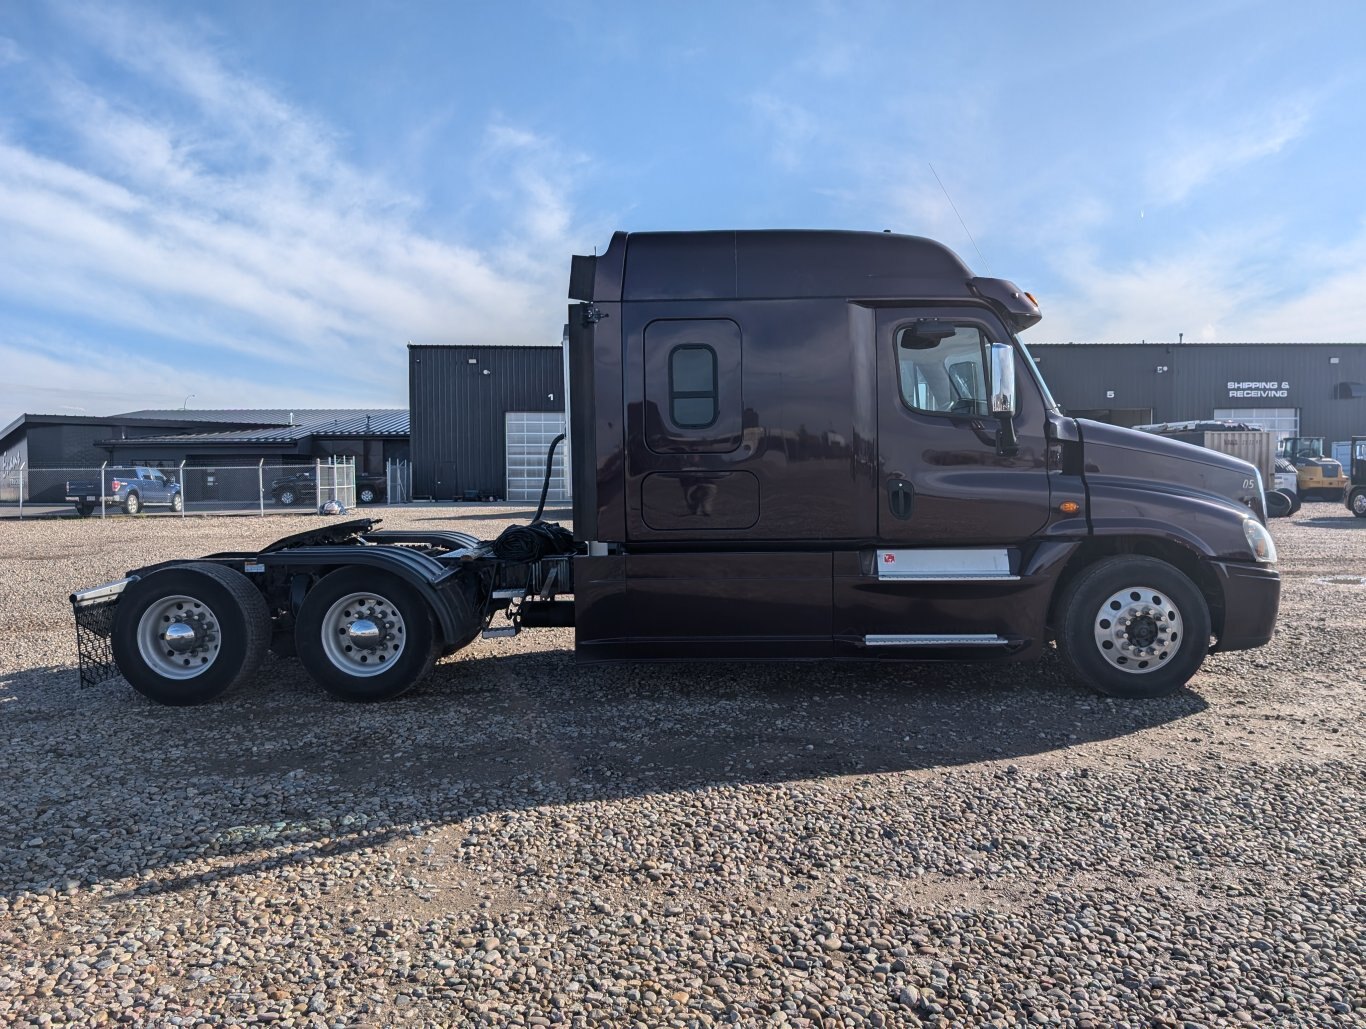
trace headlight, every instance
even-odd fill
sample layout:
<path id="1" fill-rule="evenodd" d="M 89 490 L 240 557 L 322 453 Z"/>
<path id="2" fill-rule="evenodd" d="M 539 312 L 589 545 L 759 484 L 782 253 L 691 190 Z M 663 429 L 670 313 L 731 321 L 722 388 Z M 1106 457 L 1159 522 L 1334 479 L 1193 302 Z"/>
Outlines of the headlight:
<path id="1" fill-rule="evenodd" d="M 1258 563 L 1273 565 L 1277 562 L 1277 554 L 1275 544 L 1269 531 L 1256 518 L 1246 518 L 1243 522 L 1243 530 L 1253 556 Z"/>

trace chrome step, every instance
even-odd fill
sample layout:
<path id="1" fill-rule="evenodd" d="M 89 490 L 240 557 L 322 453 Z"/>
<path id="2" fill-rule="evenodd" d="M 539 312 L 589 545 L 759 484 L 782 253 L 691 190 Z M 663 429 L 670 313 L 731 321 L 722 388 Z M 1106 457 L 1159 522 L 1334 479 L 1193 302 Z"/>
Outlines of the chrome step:
<path id="1" fill-rule="evenodd" d="M 1007 638 L 994 634 L 872 634 L 863 636 L 864 646 L 949 647 L 987 647 L 1008 645 L 1011 641 Z"/>

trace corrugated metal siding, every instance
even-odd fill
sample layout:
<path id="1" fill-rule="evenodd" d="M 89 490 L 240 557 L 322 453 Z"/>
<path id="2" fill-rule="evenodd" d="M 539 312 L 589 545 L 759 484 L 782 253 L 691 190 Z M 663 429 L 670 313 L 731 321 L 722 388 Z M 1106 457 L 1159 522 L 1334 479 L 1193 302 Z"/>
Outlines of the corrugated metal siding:
<path id="1" fill-rule="evenodd" d="M 1216 409 L 1299 408 L 1302 434 L 1338 440 L 1366 431 L 1366 398 L 1345 398 L 1338 396 L 1341 382 L 1366 383 L 1366 344 L 1029 344 L 1052 394 L 1066 410 L 1089 410 L 1150 408 L 1155 422 L 1210 418 Z M 1287 396 L 1230 396 L 1229 383 L 1276 383 L 1278 393 L 1283 382 Z"/>
<path id="2" fill-rule="evenodd" d="M 505 416 L 508 411 L 564 412 L 562 351 L 558 346 L 507 347 L 459 346 L 410 346 L 409 355 L 410 439 L 414 497 L 455 499 L 468 489 L 502 496 L 505 482 Z"/>

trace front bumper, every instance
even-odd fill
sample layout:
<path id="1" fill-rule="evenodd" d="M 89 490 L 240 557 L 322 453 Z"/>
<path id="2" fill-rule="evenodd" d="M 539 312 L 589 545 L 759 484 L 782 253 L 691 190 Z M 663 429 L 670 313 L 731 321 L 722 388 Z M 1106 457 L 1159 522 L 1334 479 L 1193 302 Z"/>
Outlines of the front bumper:
<path id="1" fill-rule="evenodd" d="M 1223 596 L 1223 622 L 1214 651 L 1226 651 L 1250 649 L 1264 645 L 1272 638 L 1279 606 L 1280 577 L 1277 571 L 1256 565 L 1210 562 Z"/>

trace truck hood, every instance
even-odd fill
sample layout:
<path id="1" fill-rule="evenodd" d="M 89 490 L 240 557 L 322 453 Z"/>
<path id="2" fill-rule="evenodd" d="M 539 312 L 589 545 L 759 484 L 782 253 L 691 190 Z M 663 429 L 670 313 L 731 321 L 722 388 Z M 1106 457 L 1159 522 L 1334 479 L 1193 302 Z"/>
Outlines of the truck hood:
<path id="1" fill-rule="evenodd" d="M 1084 450 L 1084 473 L 1087 478 L 1106 477 L 1125 480 L 1129 485 L 1142 488 L 1145 484 L 1155 490 L 1218 498 L 1252 511 L 1260 520 L 1265 521 L 1265 503 L 1257 468 L 1246 461 L 1211 450 L 1149 433 L 1084 419 L 1076 419 Z"/>

